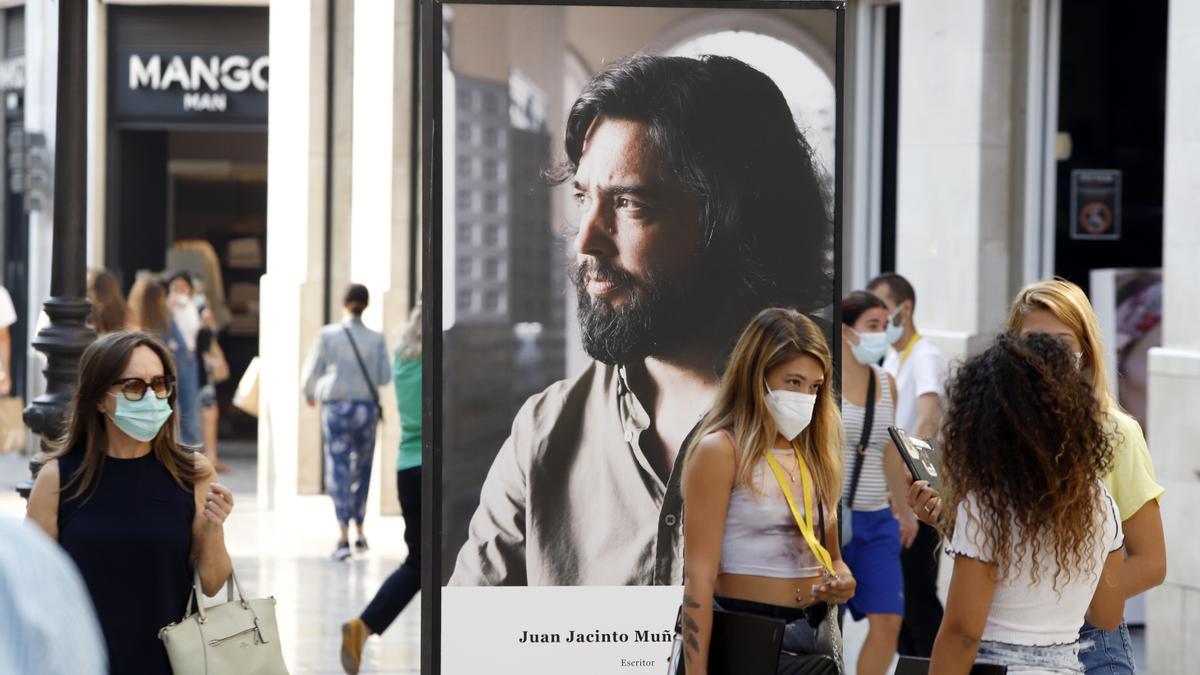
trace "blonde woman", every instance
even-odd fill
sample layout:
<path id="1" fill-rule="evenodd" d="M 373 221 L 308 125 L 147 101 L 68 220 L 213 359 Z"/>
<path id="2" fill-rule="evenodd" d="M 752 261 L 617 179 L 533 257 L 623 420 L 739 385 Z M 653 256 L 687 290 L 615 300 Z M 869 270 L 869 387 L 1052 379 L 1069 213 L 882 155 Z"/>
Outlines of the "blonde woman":
<path id="1" fill-rule="evenodd" d="M 1113 453 L 1112 468 L 1102 477 L 1105 487 L 1115 500 L 1121 521 L 1127 555 L 1121 580 L 1126 599 L 1162 584 L 1166 571 L 1165 545 L 1158 501 L 1165 490 L 1156 481 L 1153 465 L 1143 433 L 1138 423 L 1121 408 L 1113 395 L 1107 372 L 1104 350 L 1096 317 L 1086 295 L 1077 285 L 1061 279 L 1029 284 L 1017 294 L 1010 309 L 1007 329 L 1019 335 L 1037 332 L 1050 334 L 1063 340 L 1071 350 L 1077 367 L 1091 387 Z M 1134 673 L 1134 659 L 1127 626 L 1123 621 L 1115 631 L 1102 631 L 1088 624 L 1082 628 L 1080 659 L 1087 673 Z M 910 492 L 910 504 L 923 519 L 934 519 L 942 507 L 938 497 L 919 481 Z"/>
<path id="2" fill-rule="evenodd" d="M 840 663 L 841 655 L 814 628 L 834 604 L 845 603 L 853 596 L 856 582 L 841 557 L 837 541 L 836 507 L 842 487 L 842 433 L 838 404 L 831 391 L 833 359 L 825 338 L 811 320 L 792 310 L 773 308 L 761 311 L 743 332 L 733 351 L 712 410 L 702 422 L 689 449 L 683 477 L 684 507 L 685 583 L 682 624 L 687 675 L 706 675 L 714 607 L 783 619 L 788 622 L 778 673 L 789 673 L 800 664 L 788 654 L 826 654 Z M 793 506 L 810 529 L 805 533 L 793 512 Z"/>

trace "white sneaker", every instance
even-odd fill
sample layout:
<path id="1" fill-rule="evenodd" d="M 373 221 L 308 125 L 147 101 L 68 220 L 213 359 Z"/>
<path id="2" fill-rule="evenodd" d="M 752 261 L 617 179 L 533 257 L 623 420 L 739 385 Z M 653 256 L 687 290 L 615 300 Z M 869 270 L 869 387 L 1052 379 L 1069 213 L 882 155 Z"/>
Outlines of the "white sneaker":
<path id="1" fill-rule="evenodd" d="M 345 561 L 351 557 L 352 553 L 348 542 L 339 542 L 336 549 L 331 556 L 331 560 L 338 561 Z"/>

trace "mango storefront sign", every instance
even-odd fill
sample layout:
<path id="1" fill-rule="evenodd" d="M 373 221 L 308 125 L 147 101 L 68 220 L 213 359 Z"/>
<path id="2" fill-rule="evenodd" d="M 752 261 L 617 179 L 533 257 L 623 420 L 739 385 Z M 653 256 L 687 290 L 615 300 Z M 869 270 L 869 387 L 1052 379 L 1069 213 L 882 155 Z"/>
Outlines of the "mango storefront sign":
<path id="1" fill-rule="evenodd" d="M 110 65 L 110 113 L 117 123 L 242 124 L 257 125 L 266 123 L 269 82 L 269 58 L 266 54 L 234 53 L 204 53 L 122 50 Z"/>

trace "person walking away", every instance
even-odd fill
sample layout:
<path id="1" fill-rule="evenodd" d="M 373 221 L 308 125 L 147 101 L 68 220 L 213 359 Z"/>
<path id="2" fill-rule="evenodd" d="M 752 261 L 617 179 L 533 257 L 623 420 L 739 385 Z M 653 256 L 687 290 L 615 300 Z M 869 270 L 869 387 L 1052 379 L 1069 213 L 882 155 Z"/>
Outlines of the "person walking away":
<path id="1" fill-rule="evenodd" d="M 410 315 L 393 360 L 393 377 L 401 426 L 401 438 L 397 462 L 397 490 L 405 525 L 404 538 L 408 553 L 404 563 L 389 576 L 362 614 L 342 625 L 341 662 L 347 675 L 357 675 L 361 664 L 363 648 L 370 635 L 382 635 L 420 589 L 422 418 L 421 308 L 419 304 Z"/>
<path id="2" fill-rule="evenodd" d="M 340 561 L 350 558 L 349 523 L 354 520 L 357 532 L 355 547 L 360 554 L 369 548 L 363 528 L 377 425 L 381 418 L 378 388 L 390 381 L 389 360 L 384 335 L 363 325 L 362 314 L 369 303 L 369 291 L 364 285 L 351 283 L 343 295 L 344 318 L 342 322 L 325 326 L 310 350 L 302 371 L 303 392 L 309 406 L 320 404 L 325 456 L 325 484 L 333 501 L 340 530 L 340 537 L 331 558 Z"/>
<path id="3" fill-rule="evenodd" d="M 893 348 L 885 359 L 884 368 L 896 380 L 897 390 L 895 414 L 896 426 L 919 438 L 933 438 L 939 434 L 942 411 L 942 395 L 948 369 L 945 357 L 933 343 L 921 337 L 915 322 L 915 292 L 906 278 L 894 273 L 887 273 L 873 279 L 867 288 L 887 304 L 890 319 L 886 330 Z M 905 612 L 898 643 L 898 654 L 929 658 L 943 612 L 937 589 L 939 561 L 936 549 L 940 538 L 934 528 L 922 524 L 911 546 L 901 552 L 901 561 L 904 578 Z M 896 495 L 896 499 L 903 499 L 904 492 Z"/>
<path id="4" fill-rule="evenodd" d="M 1086 620 L 1107 631 L 1119 627 L 1125 598 L 1122 583 L 1124 561 L 1123 536 L 1116 503 L 1100 480 L 1115 460 L 1113 444 L 1103 428 L 1105 414 L 1077 370 L 1070 350 L 1060 339 L 1037 333 L 1021 336 L 1005 332 L 990 349 L 963 364 L 950 384 L 942 445 L 942 475 L 947 504 L 941 524 L 955 563 L 944 618 L 936 639 L 929 671 L 933 675 L 968 672 L 975 660 L 1007 666 L 1009 675 L 1082 673 L 1079 626 Z"/>
<path id="5" fill-rule="evenodd" d="M 171 667 L 158 631 L 183 616 L 193 587 L 193 569 L 199 576 L 202 593 L 215 596 L 232 574 L 232 565 L 224 540 L 223 525 L 233 507 L 233 493 L 217 483 L 210 462 L 201 454 L 192 451 L 177 441 L 176 370 L 169 350 L 155 337 L 145 333 L 117 331 L 101 337 L 83 351 L 75 396 L 70 403 L 65 435 L 39 473 L 29 499 L 28 517 L 59 543 L 76 564 L 88 588 L 106 642 L 111 675 L 171 675 Z"/>
<path id="6" fill-rule="evenodd" d="M 902 547 L 910 546 L 918 531 L 918 520 L 905 501 L 908 489 L 903 463 L 889 438 L 888 427 L 893 425 L 896 390 L 893 378 L 875 364 L 886 354 L 888 343 L 885 328 L 889 316 L 885 302 L 867 291 L 853 291 L 842 300 L 842 357 L 841 364 L 844 481 L 842 518 L 851 518 L 852 536 L 842 543 L 843 557 L 859 584 L 854 597 L 846 605 L 855 621 L 868 620 L 869 630 L 856 665 L 859 675 L 884 675 L 895 654 L 904 611 L 904 583 L 900 560 Z"/>
<path id="7" fill-rule="evenodd" d="M 152 275 L 141 274 L 131 288 L 129 302 L 136 328 L 149 333 L 160 339 L 170 350 L 177 369 L 176 380 L 179 433 L 179 439 L 185 446 L 198 447 L 202 441 L 199 417 L 199 388 L 196 376 L 195 355 L 193 349 L 189 348 L 184 332 L 174 318 L 168 306 L 166 288 L 158 278 Z"/>
<path id="8" fill-rule="evenodd" d="M 87 298 L 92 302 L 92 311 L 88 321 L 99 336 L 118 330 L 128 330 L 134 327 L 134 320 L 116 277 L 106 270 L 89 270 Z"/>

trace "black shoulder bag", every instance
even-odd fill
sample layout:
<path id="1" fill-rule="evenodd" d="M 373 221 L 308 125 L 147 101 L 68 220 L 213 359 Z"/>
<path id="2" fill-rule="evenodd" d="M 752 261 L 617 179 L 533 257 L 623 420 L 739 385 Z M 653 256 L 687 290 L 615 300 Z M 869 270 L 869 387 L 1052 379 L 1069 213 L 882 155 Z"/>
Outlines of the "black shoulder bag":
<path id="1" fill-rule="evenodd" d="M 867 450 L 872 430 L 875 404 L 876 380 L 876 375 L 873 368 L 869 368 L 869 375 L 862 432 L 856 451 L 849 492 L 839 504 L 839 535 L 840 545 L 844 547 L 853 538 L 852 515 L 853 505 L 861 475 L 864 456 Z"/>
<path id="2" fill-rule="evenodd" d="M 343 329 L 347 338 L 349 341 L 363 376 L 367 384 L 377 411 L 377 424 L 383 423 L 383 409 L 381 405 L 377 388 L 370 376 L 362 359 L 348 326 L 342 325 Z"/>

